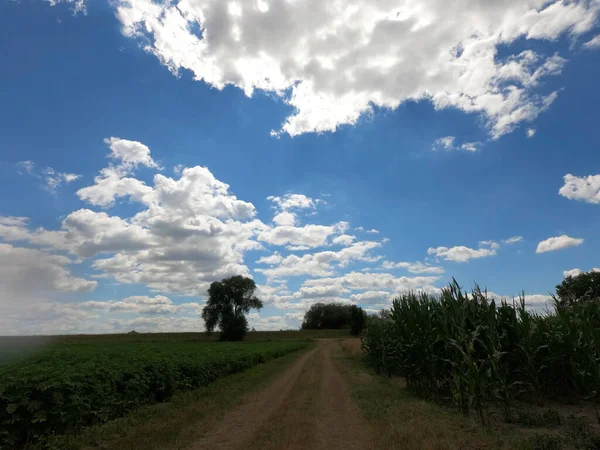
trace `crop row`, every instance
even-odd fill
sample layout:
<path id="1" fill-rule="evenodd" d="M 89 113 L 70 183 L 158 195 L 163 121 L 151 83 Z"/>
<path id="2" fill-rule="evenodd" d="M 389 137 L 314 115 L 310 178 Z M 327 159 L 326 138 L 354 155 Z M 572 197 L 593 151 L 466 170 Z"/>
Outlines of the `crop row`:
<path id="1" fill-rule="evenodd" d="M 600 300 L 587 300 L 565 305 L 556 303 L 552 311 L 537 313 L 527 309 L 524 297 L 512 303 L 503 302 L 497 303 L 477 288 L 470 294 L 463 293 L 455 281 L 438 296 L 424 294 L 405 294 L 395 300 L 389 314 L 372 320 L 362 341 L 363 352 L 368 363 L 381 373 L 405 377 L 409 388 L 419 395 L 444 403 L 451 402 L 463 413 L 476 412 L 483 423 L 487 423 L 489 404 L 501 404 L 508 420 L 514 412 L 514 404 L 517 399 L 542 403 L 548 398 L 569 400 L 582 399 L 600 400 Z"/>
<path id="2" fill-rule="evenodd" d="M 15 448 L 53 434 L 71 433 L 85 426 L 103 422 L 122 416 L 132 409 L 142 405 L 165 401 L 177 391 L 189 390 L 204 386 L 224 376 L 247 369 L 255 365 L 306 346 L 306 342 L 288 341 L 284 342 L 243 343 L 214 343 L 174 342 L 100 345 L 95 344 L 56 346 L 14 364 L 0 367 L 0 448 Z"/>

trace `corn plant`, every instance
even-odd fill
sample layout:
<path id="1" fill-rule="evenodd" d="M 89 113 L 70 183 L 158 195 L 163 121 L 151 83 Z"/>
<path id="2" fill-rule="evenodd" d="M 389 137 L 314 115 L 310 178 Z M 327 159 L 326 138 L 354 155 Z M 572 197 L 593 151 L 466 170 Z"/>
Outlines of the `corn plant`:
<path id="1" fill-rule="evenodd" d="M 571 396 L 593 399 L 600 404 L 600 300 L 594 301 L 560 303 L 556 301 L 552 310 L 537 314 L 528 309 L 523 295 L 511 303 L 503 300 L 498 304 L 477 286 L 467 295 L 455 280 L 438 295 L 407 293 L 395 299 L 389 314 L 385 318 L 371 319 L 362 340 L 363 352 L 366 362 L 382 373 L 406 377 L 407 387 L 420 396 L 440 402 L 450 402 L 466 415 L 474 410 L 483 424 L 487 423 L 487 411 L 490 403 L 500 403 L 507 418 L 511 419 L 513 404 L 516 399 L 532 399 L 541 404 L 547 398 L 558 399 Z"/>

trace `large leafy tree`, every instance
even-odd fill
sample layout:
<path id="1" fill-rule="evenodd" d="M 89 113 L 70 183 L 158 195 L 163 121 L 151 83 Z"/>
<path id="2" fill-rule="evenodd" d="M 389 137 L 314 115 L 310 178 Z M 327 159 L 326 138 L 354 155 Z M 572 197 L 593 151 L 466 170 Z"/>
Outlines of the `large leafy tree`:
<path id="1" fill-rule="evenodd" d="M 350 306 L 351 305 L 339 303 L 316 303 L 311 306 L 305 314 L 302 329 L 336 329 L 349 328 L 351 323 Z"/>
<path id="2" fill-rule="evenodd" d="M 600 300 L 600 272 L 590 271 L 592 272 L 582 273 L 576 276 L 570 276 L 565 278 L 561 284 L 556 286 L 556 294 L 559 300 L 560 304 L 567 306 L 578 302 L 585 301 Z"/>
<path id="3" fill-rule="evenodd" d="M 366 326 L 367 319 L 365 311 L 360 307 L 356 305 L 352 305 L 350 308 L 350 331 L 352 335 L 358 336 L 361 332 Z"/>
<path id="4" fill-rule="evenodd" d="M 221 332 L 219 340 L 232 341 L 243 340 L 248 328 L 246 314 L 252 309 L 260 309 L 263 305 L 262 301 L 255 296 L 256 284 L 251 278 L 240 276 L 233 276 L 211 284 L 208 291 L 209 299 L 202 313 L 207 331 L 211 332 L 218 327 Z"/>

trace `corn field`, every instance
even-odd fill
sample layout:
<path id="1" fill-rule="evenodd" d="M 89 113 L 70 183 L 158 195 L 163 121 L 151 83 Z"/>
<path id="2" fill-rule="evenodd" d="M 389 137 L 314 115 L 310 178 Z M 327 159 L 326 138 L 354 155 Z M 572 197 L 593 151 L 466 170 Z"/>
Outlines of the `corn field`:
<path id="1" fill-rule="evenodd" d="M 505 301 L 497 303 L 476 286 L 470 295 L 465 293 L 454 280 L 439 296 L 422 293 L 408 293 L 394 300 L 389 314 L 371 320 L 362 341 L 363 354 L 368 364 L 384 375 L 405 377 L 408 387 L 418 395 L 443 403 L 453 403 L 463 414 L 476 413 L 484 425 L 488 422 L 490 405 L 501 405 L 505 415 L 510 420 L 515 400 L 528 400 L 543 404 L 545 399 L 564 399 L 584 398 L 600 401 L 600 300 L 576 303 L 563 307 L 556 301 L 552 311 L 537 313 L 527 310 L 523 296 L 509 303 Z"/>

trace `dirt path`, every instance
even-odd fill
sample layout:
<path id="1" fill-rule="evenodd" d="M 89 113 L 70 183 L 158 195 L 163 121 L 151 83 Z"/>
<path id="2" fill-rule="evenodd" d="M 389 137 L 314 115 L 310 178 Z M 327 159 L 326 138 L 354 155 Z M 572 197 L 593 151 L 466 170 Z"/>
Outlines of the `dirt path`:
<path id="1" fill-rule="evenodd" d="M 372 449 L 367 430 L 349 395 L 349 389 L 337 366 L 333 357 L 336 341 L 323 340 L 318 342 L 315 348 L 304 354 L 298 359 L 281 375 L 263 391 L 253 396 L 241 406 L 227 414 L 216 428 L 211 430 L 192 446 L 188 450 L 212 449 L 243 450 L 257 449 Z"/>

